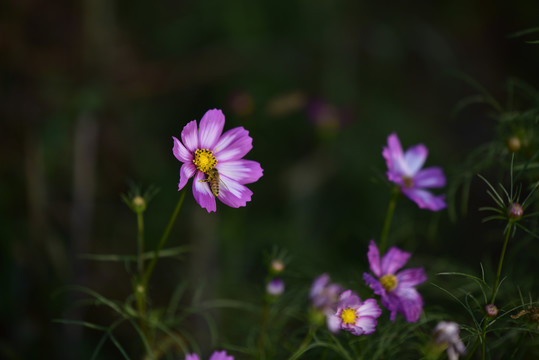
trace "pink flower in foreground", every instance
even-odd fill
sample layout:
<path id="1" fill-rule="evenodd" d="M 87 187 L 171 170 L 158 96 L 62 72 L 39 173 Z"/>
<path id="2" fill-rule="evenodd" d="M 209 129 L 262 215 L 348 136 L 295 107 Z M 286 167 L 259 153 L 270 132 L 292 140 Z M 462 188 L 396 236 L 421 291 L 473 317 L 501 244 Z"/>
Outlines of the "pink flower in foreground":
<path id="1" fill-rule="evenodd" d="M 182 163 L 178 188 L 180 190 L 185 186 L 190 178 L 194 176 L 193 187 L 193 195 L 198 204 L 209 212 L 216 211 L 216 196 L 227 206 L 236 208 L 245 206 L 247 202 L 251 200 L 252 192 L 244 185 L 255 182 L 262 176 L 263 170 L 258 162 L 242 159 L 252 148 L 252 139 L 243 127 L 237 127 L 222 133 L 224 126 L 225 118 L 221 110 L 214 109 L 207 111 L 200 121 L 200 125 L 198 128 L 196 120 L 189 122 L 183 129 L 181 135 L 181 142 L 174 136 L 173 154 Z"/>
<path id="2" fill-rule="evenodd" d="M 387 176 L 390 181 L 398 185 L 403 193 L 421 208 L 433 211 L 438 211 L 447 207 L 444 195 L 435 196 L 424 188 L 437 188 L 445 186 L 446 180 L 443 170 L 439 167 L 431 167 L 421 170 L 428 155 L 428 150 L 422 143 L 411 147 L 404 153 L 401 144 L 396 134 L 394 133 L 388 136 L 388 146 L 383 148 L 382 154 L 386 161 L 388 169 Z"/>
<path id="3" fill-rule="evenodd" d="M 234 360 L 234 357 L 226 354 L 226 351 L 216 351 L 210 356 L 209 360 Z M 199 356 L 196 354 L 187 354 L 185 360 L 200 360 Z"/>
<path id="4" fill-rule="evenodd" d="M 397 273 L 407 262 L 411 254 L 403 251 L 395 247 L 391 247 L 385 255 L 380 259 L 379 249 L 371 239 L 368 252 L 368 258 L 371 271 L 376 275 L 377 279 L 367 273 L 363 273 L 363 279 L 374 291 L 374 293 L 381 296 L 382 305 L 391 311 L 390 320 L 394 321 L 398 312 L 404 315 L 407 322 L 417 322 L 422 311 L 423 303 L 422 297 L 415 288 L 415 286 L 425 282 L 427 278 L 423 268 L 415 268 L 403 270 Z"/>
<path id="5" fill-rule="evenodd" d="M 377 318 L 381 315 L 382 311 L 374 299 L 368 299 L 363 302 L 362 303 L 358 295 L 349 290 L 347 290 L 340 295 L 336 313 L 333 316 L 334 320 L 332 322 L 337 323 L 341 329 L 348 331 L 357 336 L 371 334 L 375 331 L 377 323 Z"/>

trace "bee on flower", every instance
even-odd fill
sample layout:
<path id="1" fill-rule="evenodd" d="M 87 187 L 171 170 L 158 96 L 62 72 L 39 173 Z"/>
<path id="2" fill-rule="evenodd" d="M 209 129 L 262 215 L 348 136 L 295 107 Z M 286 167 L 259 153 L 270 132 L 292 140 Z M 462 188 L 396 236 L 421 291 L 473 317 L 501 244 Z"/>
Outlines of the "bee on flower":
<path id="1" fill-rule="evenodd" d="M 236 208 L 245 206 L 251 199 L 252 193 L 245 185 L 255 182 L 263 175 L 263 170 L 258 162 L 242 158 L 252 149 L 252 139 L 243 127 L 237 127 L 223 133 L 225 118 L 221 110 L 215 109 L 207 111 L 200 121 L 199 127 L 195 119 L 182 128 L 181 141 L 173 136 L 173 155 L 182 163 L 178 187 L 179 191 L 185 186 L 190 178 L 194 176 L 193 187 L 193 195 L 197 203 L 209 212 L 216 211 L 216 198 L 228 206 Z"/>

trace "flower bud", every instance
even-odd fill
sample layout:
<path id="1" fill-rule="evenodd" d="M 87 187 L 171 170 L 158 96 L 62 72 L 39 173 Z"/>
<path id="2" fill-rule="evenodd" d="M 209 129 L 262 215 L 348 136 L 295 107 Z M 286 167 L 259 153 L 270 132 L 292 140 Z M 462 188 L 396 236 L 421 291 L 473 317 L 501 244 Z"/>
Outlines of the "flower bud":
<path id="1" fill-rule="evenodd" d="M 285 266 L 283 262 L 281 260 L 275 259 L 276 260 L 272 260 L 270 264 L 270 269 L 272 273 L 277 274 L 281 273 L 284 270 Z"/>
<path id="2" fill-rule="evenodd" d="M 507 148 L 512 152 L 518 152 L 521 148 L 522 145 L 521 142 L 520 138 L 516 136 L 512 136 L 507 140 L 506 144 Z"/>
<path id="3" fill-rule="evenodd" d="M 132 200 L 132 202 L 133 210 L 138 213 L 143 212 L 146 208 L 146 203 L 145 199 L 141 196 L 135 196 Z"/>
<path id="4" fill-rule="evenodd" d="M 285 288 L 284 281 L 280 278 L 274 278 L 267 284 L 266 288 L 266 292 L 270 295 L 274 296 L 278 296 L 282 294 L 283 293 Z"/>
<path id="5" fill-rule="evenodd" d="M 512 203 L 508 210 L 508 215 L 510 219 L 517 220 L 521 218 L 523 214 L 523 209 L 521 205 L 517 203 Z"/>
<path id="6" fill-rule="evenodd" d="M 496 317 L 498 313 L 498 309 L 496 305 L 492 304 L 489 304 L 485 306 L 485 312 L 488 317 Z"/>

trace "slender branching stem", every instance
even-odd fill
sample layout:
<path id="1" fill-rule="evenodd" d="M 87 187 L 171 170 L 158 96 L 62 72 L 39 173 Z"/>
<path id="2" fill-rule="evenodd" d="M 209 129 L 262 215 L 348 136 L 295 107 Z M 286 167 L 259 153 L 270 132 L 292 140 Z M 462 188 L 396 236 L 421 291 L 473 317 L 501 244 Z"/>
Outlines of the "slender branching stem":
<path id="1" fill-rule="evenodd" d="M 146 288 L 155 266 L 158 259 L 160 250 L 162 249 L 166 242 L 180 210 L 184 201 L 186 193 L 184 189 L 181 194 L 175 209 L 163 234 L 155 250 L 154 256 L 151 260 L 144 274 L 142 281 L 142 285 Z"/>
<path id="2" fill-rule="evenodd" d="M 137 219 L 138 237 L 137 256 L 137 268 L 139 277 L 143 276 L 144 268 L 144 260 L 142 255 L 144 252 L 144 222 L 143 213 L 141 212 L 137 212 Z"/>
<path id="3" fill-rule="evenodd" d="M 147 268 L 145 268 L 143 256 L 144 242 L 143 232 L 144 228 L 142 214 L 140 213 L 137 214 L 138 231 L 138 268 L 139 274 L 133 280 L 133 287 L 137 308 L 140 318 L 141 329 L 143 334 L 151 345 L 152 341 L 152 336 L 146 320 L 147 289 L 150 278 L 159 257 L 159 253 L 165 244 L 168 238 L 184 200 L 186 191 L 182 191 L 179 200 L 166 228 L 155 250 L 155 252 Z"/>
<path id="4" fill-rule="evenodd" d="M 380 239 L 379 251 L 381 255 L 385 252 L 387 244 L 387 240 L 393 216 L 397 201 L 397 199 L 400 194 L 400 189 L 397 187 L 393 187 L 391 194 L 391 198 L 388 207 Z"/>
<path id="5" fill-rule="evenodd" d="M 510 236 L 513 224 L 513 221 L 510 221 L 507 227 L 506 235 L 505 238 L 502 249 L 498 266 L 495 280 L 491 295 L 490 304 L 494 304 L 499 285 L 504 258 L 506 252 L 507 246 Z"/>

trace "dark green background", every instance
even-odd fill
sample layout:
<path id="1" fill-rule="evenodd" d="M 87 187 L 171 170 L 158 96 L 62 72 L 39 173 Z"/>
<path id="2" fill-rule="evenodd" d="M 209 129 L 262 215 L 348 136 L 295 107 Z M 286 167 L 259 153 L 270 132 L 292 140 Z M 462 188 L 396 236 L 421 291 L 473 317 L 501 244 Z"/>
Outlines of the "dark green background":
<path id="1" fill-rule="evenodd" d="M 66 285 L 81 284 L 120 301 L 128 296 L 131 284 L 123 264 L 87 262 L 76 256 L 81 253 L 133 254 L 136 250 L 136 221 L 119 196 L 128 191 L 127 181 L 160 187 L 160 194 L 150 203 L 146 218 L 148 248 L 155 245 L 176 203 L 180 163 L 173 157 L 171 136 L 179 136 L 186 122 L 200 118 L 208 108 L 221 108 L 227 117 L 226 129 L 242 125 L 250 131 L 255 148 L 245 157 L 260 162 L 265 175 L 250 187 L 255 194 L 246 208 L 232 209 L 218 203 L 217 213 L 208 214 L 196 204 L 189 191 L 168 245 L 193 244 L 193 253 L 180 260 L 163 260 L 151 281 L 155 306 L 164 305 L 178 281 L 187 281 L 191 293 L 201 288 L 206 299 L 226 297 L 260 304 L 266 273 L 265 255 L 275 246 L 287 250 L 290 260 L 285 276 L 288 290 L 296 286 L 305 290 L 314 276 L 326 271 L 346 286 L 359 287 L 365 270 L 368 239 L 379 237 L 390 193 L 382 179 L 386 168 L 380 153 L 389 133 L 396 130 L 405 148 L 422 141 L 431 151 L 426 164 L 443 166 L 451 182 L 461 171 L 468 153 L 487 141 L 504 144 L 486 105 L 474 105 L 453 116 L 458 101 L 478 91 L 454 74 L 467 74 L 505 104 L 507 77 L 517 77 L 536 87 L 539 81 L 539 46 L 525 42 L 538 36 L 507 38 L 511 33 L 538 26 L 539 3 L 528 1 L 183 1 L 100 0 L 70 1 L 8 0 L 0 4 L 0 150 L 1 166 L 0 317 L 0 356 L 6 358 L 86 358 L 99 339 L 99 332 L 53 323 L 51 319 L 80 318 L 105 325 L 113 314 L 73 307 L 80 295 L 58 291 Z M 433 282 L 437 271 L 467 270 L 479 276 L 479 261 L 492 273 L 499 253 L 502 225 L 483 225 L 477 207 L 491 205 L 481 181 L 474 177 L 467 216 L 458 209 L 456 223 L 449 220 L 447 211 L 433 214 L 402 198 L 398 205 L 389 242 L 414 253 L 410 266 L 424 266 Z M 535 271 L 534 258 L 517 246 L 509 250 L 506 269 L 516 280 L 507 285 L 508 298 L 515 299 L 517 285 L 526 293 L 538 287 L 533 278 L 520 281 L 519 275 Z M 240 345 L 252 325 L 241 315 L 234 324 L 217 321 L 226 341 Z M 485 170 L 485 175 L 505 173 L 505 177 L 492 180 L 507 183 L 508 156 Z M 201 324 L 192 333 L 207 353 L 212 346 Z M 427 309 L 444 295 L 423 284 Z M 330 121 L 321 120 L 315 105 L 325 105 Z M 121 341 L 138 341 L 135 334 L 120 331 Z M 113 346 L 105 348 L 102 356 L 119 357 Z M 252 106 L 240 106 L 243 98 Z"/>

